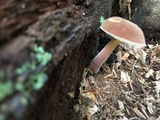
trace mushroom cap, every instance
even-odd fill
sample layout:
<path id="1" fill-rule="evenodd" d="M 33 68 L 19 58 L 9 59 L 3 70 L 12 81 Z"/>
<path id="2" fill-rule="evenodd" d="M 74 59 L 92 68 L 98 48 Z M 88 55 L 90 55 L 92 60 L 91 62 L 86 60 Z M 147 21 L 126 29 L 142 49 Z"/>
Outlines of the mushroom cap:
<path id="1" fill-rule="evenodd" d="M 142 47 L 146 45 L 145 43 L 145 39 L 142 31 L 137 25 L 131 22 L 130 21 L 120 17 L 111 17 L 109 18 L 103 22 L 103 23 L 100 28 L 109 35 L 118 40 L 125 43 L 132 45 L 136 45 L 136 47 Z"/>

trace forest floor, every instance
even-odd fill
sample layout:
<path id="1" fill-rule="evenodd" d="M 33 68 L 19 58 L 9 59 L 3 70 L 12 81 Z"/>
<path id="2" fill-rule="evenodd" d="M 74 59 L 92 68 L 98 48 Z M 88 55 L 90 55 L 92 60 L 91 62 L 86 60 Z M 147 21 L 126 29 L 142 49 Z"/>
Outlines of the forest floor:
<path id="1" fill-rule="evenodd" d="M 96 75 L 90 75 L 86 68 L 84 72 L 83 79 L 81 83 L 80 92 L 78 103 L 74 107 L 75 111 L 81 115 L 81 119 L 94 120 L 153 120 L 160 120 L 160 47 L 159 43 L 152 42 L 142 49 L 138 50 L 133 49 L 127 50 L 120 46 L 117 55 L 117 62 L 115 62 L 111 68 L 108 64 L 104 64 L 102 67 L 103 70 Z"/>

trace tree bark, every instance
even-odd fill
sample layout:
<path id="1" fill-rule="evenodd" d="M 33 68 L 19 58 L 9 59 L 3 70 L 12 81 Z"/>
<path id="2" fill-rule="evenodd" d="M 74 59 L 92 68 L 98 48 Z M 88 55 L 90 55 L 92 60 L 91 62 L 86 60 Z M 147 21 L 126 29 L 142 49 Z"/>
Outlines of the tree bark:
<path id="1" fill-rule="evenodd" d="M 88 66 L 88 64 L 93 56 L 92 56 L 97 49 L 98 40 L 96 41 L 95 31 L 99 31 L 99 27 L 100 25 L 99 20 L 101 16 L 108 17 L 111 15 L 111 11 L 114 0 L 96 0 L 98 1 L 86 0 L 85 2 L 77 1 L 68 1 L 66 2 L 62 0 L 58 1 L 52 0 L 34 2 L 30 0 L 24 0 L 20 2 L 16 0 L 8 0 L 5 2 L 0 2 L 0 18 L 2 18 L 0 29 L 2 30 L 0 34 L 0 66 L 7 74 L 13 73 L 12 77 L 16 80 L 20 77 L 15 74 L 15 69 L 19 66 L 23 64 L 27 60 L 29 60 L 29 56 L 31 48 L 35 43 L 39 44 L 52 54 L 52 61 L 47 69 L 49 78 L 47 82 L 43 88 L 39 92 L 35 103 L 29 108 L 24 120 L 67 120 L 75 119 L 79 120 L 79 117 L 74 117 L 73 110 L 73 105 L 77 98 L 78 94 L 78 90 L 84 68 Z M 75 97 L 72 98 L 67 94 L 71 92 L 75 93 Z M 14 9 L 14 13 L 10 14 L 12 9 Z"/>

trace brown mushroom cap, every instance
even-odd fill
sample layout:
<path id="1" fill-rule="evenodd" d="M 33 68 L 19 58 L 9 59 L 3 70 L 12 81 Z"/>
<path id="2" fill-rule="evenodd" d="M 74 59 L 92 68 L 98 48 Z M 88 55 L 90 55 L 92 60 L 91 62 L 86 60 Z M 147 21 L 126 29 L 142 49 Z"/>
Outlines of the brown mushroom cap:
<path id="1" fill-rule="evenodd" d="M 145 39 L 142 31 L 137 25 L 133 23 L 128 20 L 126 20 L 120 17 L 112 17 L 104 21 L 104 23 L 102 24 L 100 28 L 105 32 L 114 38 L 122 42 L 124 42 L 131 45 L 136 45 L 137 47 L 141 47 L 146 45 L 145 43 Z"/>

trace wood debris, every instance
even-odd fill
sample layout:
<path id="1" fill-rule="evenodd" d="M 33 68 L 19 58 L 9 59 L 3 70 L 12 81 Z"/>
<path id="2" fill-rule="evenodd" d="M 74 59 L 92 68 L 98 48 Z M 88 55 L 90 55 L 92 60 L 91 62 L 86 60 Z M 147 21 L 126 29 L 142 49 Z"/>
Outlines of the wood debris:
<path id="1" fill-rule="evenodd" d="M 127 49 L 120 48 L 117 54 L 118 62 L 114 64 L 112 68 L 109 68 L 107 64 L 103 64 L 104 73 L 100 72 L 99 74 L 95 75 L 91 75 L 85 70 L 82 83 L 80 88 L 80 92 L 79 99 L 81 102 L 78 112 L 82 114 L 82 118 L 86 118 L 89 120 L 102 120 L 100 119 L 109 120 L 130 120 L 137 119 L 135 120 L 147 119 L 152 120 L 160 118 L 159 109 L 160 111 L 160 58 L 159 49 L 159 45 L 153 46 L 155 45 L 150 45 L 142 49 L 135 50 L 135 48 L 129 50 Z"/>

